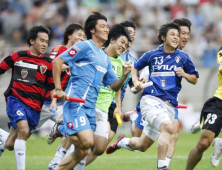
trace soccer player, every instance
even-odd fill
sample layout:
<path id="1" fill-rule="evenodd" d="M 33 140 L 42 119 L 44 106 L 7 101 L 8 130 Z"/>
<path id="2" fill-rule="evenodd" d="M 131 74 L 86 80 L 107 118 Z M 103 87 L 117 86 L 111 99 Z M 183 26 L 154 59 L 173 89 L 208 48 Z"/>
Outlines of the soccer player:
<path id="1" fill-rule="evenodd" d="M 84 28 L 88 41 L 82 42 L 78 42 L 54 60 L 53 65 L 53 73 L 55 84 L 55 89 L 59 100 L 67 100 L 67 95 L 73 97 L 82 98 L 86 100 L 85 104 L 82 104 L 68 101 L 64 103 L 64 112 L 63 117 L 64 125 L 57 124 L 53 129 L 50 135 L 54 136 L 58 131 L 64 135 L 71 143 L 75 145 L 75 151 L 70 154 L 62 160 L 56 168 L 56 170 L 71 169 L 88 154 L 88 149 L 94 145 L 94 139 L 93 132 L 96 128 L 95 115 L 95 107 L 96 101 L 101 84 L 105 86 L 109 86 L 112 90 L 117 91 L 120 89 L 131 70 L 131 66 L 130 62 L 126 62 L 123 67 L 123 76 L 118 80 L 114 72 L 108 55 L 101 49 L 104 43 L 108 38 L 109 28 L 107 24 L 107 18 L 98 12 L 95 12 L 87 18 Z M 61 86 L 60 77 L 62 66 L 65 63 L 70 66 L 71 77 L 68 86 L 66 90 L 67 94 L 62 91 Z"/>
<path id="2" fill-rule="evenodd" d="M 211 162 L 212 166 L 216 167 L 218 166 L 220 162 L 220 158 L 222 153 L 222 139 L 220 138 L 218 138 L 213 141 L 214 151 L 212 155 L 211 156 Z"/>
<path id="3" fill-rule="evenodd" d="M 54 90 L 54 83 L 52 75 L 52 61 L 49 57 L 45 57 L 44 53 L 48 46 L 49 36 L 50 33 L 48 29 L 42 26 L 36 26 L 31 28 L 28 35 L 27 44 L 31 47 L 26 51 L 20 51 L 12 53 L 7 57 L 0 63 L 0 74 L 5 73 L 8 69 L 12 68 L 12 78 L 9 86 L 4 95 L 5 95 L 7 102 L 6 109 L 8 116 L 10 120 L 9 126 L 10 128 L 10 132 L 8 136 L 6 141 L 4 135 L 1 140 L 5 145 L 8 150 L 14 150 L 16 159 L 17 169 L 21 170 L 25 170 L 26 142 L 30 135 L 30 131 L 36 128 L 38 124 L 40 116 L 41 109 L 44 99 L 45 88 L 51 91 L 51 97 L 53 94 Z M 56 108 L 56 100 L 52 100 L 50 108 Z"/>
<path id="4" fill-rule="evenodd" d="M 177 23 L 180 27 L 180 34 L 178 48 L 179 50 L 183 50 L 183 49 L 187 44 L 190 38 L 191 26 L 192 25 L 190 21 L 188 19 L 184 18 L 179 18 L 181 19 L 176 19 L 172 22 Z M 178 141 L 179 133 L 179 124 L 178 115 L 178 111 L 179 110 L 175 109 L 175 116 L 173 122 L 174 127 L 174 131 L 172 135 L 170 140 L 168 149 L 167 154 L 166 160 L 168 164 L 167 167 L 169 167 L 169 165 L 173 156 L 175 150 L 177 139 Z M 193 81 L 190 81 L 191 84 L 194 84 Z M 189 80 L 188 78 L 187 81 Z M 187 75 L 183 75 L 185 76 Z M 185 78 L 187 77 L 183 77 Z"/>
<path id="5" fill-rule="evenodd" d="M 140 137 L 134 137 L 130 139 L 123 136 L 118 139 L 117 142 L 107 148 L 107 154 L 112 153 L 121 147 L 130 150 L 135 150 L 146 151 L 159 137 L 158 144 L 158 154 L 157 169 L 166 170 L 167 168 L 166 156 L 170 138 L 173 132 L 173 121 L 175 113 L 174 109 L 178 104 L 177 98 L 178 94 L 181 89 L 181 81 L 183 77 L 195 84 L 197 80 L 198 74 L 192 62 L 187 54 L 177 49 L 179 41 L 179 26 L 174 23 L 169 23 L 162 26 L 159 30 L 158 40 L 164 45 L 159 46 L 158 49 L 146 52 L 137 62 L 132 69 L 132 76 L 134 87 L 138 90 L 142 90 L 142 83 L 138 81 L 138 71 L 149 65 L 149 80 L 153 82 L 153 86 L 148 87 L 143 90 L 142 96 L 140 102 L 140 106 L 141 112 L 146 124 Z"/>
<path id="6" fill-rule="evenodd" d="M 201 159 L 204 152 L 208 149 L 212 142 L 214 138 L 218 136 L 221 131 L 222 125 L 222 95 L 222 57 L 221 59 L 222 53 L 222 46 L 217 53 L 218 73 L 218 88 L 215 93 L 213 97 L 207 100 L 203 106 L 200 117 L 200 123 L 202 131 L 201 130 L 201 135 L 197 144 L 191 151 L 189 154 L 188 160 L 187 161 L 186 170 L 193 170 L 198 163 Z M 216 154 L 214 158 L 213 158 L 215 162 L 212 162 L 212 159 L 211 161 L 212 165 L 218 166 L 219 162 L 218 163 L 219 156 L 218 158 L 219 154 L 218 153 L 214 153 Z M 213 143 L 217 145 L 222 145 L 221 141 L 216 140 L 216 141 Z M 214 159 L 216 158 L 217 160 Z"/>
<path id="7" fill-rule="evenodd" d="M 67 26 L 63 35 L 63 44 L 65 45 L 59 45 L 53 48 L 50 53 L 49 58 L 54 59 L 57 57 L 77 42 L 86 40 L 85 34 L 81 25 L 77 24 L 71 24 Z M 44 105 L 43 105 L 39 123 L 36 129 L 36 130 L 42 126 L 46 121 L 50 119 L 55 122 L 62 116 L 63 112 L 63 102 L 57 100 L 57 109 L 55 113 L 50 112 L 50 106 L 51 100 L 49 92 L 45 95 Z M 64 137 L 62 140 L 61 145 L 58 149 L 53 160 L 49 163 L 48 167 L 49 169 L 53 167 L 53 166 L 57 166 L 61 159 L 65 156 L 66 152 L 70 145 L 69 141 Z M 68 66 L 64 64 L 63 67 L 61 75 L 61 86 L 63 90 L 65 90 L 67 86 L 70 77 L 69 68 Z"/>

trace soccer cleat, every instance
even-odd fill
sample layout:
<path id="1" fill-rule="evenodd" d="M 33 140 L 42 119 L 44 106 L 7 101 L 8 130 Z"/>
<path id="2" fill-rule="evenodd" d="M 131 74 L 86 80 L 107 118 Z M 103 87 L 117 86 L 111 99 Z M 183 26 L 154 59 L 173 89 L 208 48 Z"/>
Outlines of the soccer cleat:
<path id="1" fill-rule="evenodd" d="M 214 151 L 211 157 L 211 162 L 212 166 L 217 167 L 218 166 L 220 162 L 220 158 L 222 151 L 222 146 L 220 146 L 218 142 L 220 141 L 218 140 L 222 140 L 222 139 L 217 138 L 217 139 L 214 140 L 212 145 L 214 146 Z"/>
<path id="2" fill-rule="evenodd" d="M 54 163 L 50 162 L 48 166 L 48 170 L 54 170 L 58 165 L 58 163 Z"/>
<path id="3" fill-rule="evenodd" d="M 201 130 L 200 125 L 200 124 L 201 123 L 197 122 L 192 126 L 191 130 L 192 134 L 195 134 Z"/>
<path id="4" fill-rule="evenodd" d="M 127 112 L 123 115 L 122 119 L 125 123 L 126 122 L 130 121 L 130 116 L 133 114 L 137 114 L 137 112 L 136 107 L 134 110 Z"/>
<path id="5" fill-rule="evenodd" d="M 58 132 L 58 127 L 63 124 L 63 120 L 59 120 L 54 124 L 53 128 L 52 128 L 47 136 L 47 143 L 49 144 L 51 144 L 57 139 L 55 138 L 62 137 L 62 133 L 61 135 L 59 131 Z"/>
<path id="6" fill-rule="evenodd" d="M 113 153 L 114 152 L 119 149 L 121 148 L 118 148 L 117 143 L 118 145 L 118 142 L 124 138 L 125 138 L 125 135 L 120 135 L 115 143 L 107 147 L 109 148 L 106 149 L 106 153 L 109 154 Z"/>

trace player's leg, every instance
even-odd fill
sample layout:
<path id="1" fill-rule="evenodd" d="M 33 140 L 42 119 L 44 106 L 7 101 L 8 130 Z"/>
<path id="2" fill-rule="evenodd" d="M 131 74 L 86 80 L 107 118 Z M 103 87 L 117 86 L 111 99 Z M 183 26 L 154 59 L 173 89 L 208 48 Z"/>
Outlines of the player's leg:
<path id="1" fill-rule="evenodd" d="M 209 149 L 208 148 L 211 144 L 214 138 L 218 136 L 221 130 L 222 124 L 222 114 L 221 116 L 222 108 L 222 100 L 219 99 L 215 97 L 208 99 L 205 103 L 201 112 L 201 117 L 200 117 L 202 128 L 202 130 L 200 138 L 197 144 L 191 151 L 188 158 L 187 163 L 186 170 L 192 170 L 198 163 L 200 161 L 205 150 Z"/>
<path id="2" fill-rule="evenodd" d="M 216 138 L 218 139 L 215 139 L 213 143 L 214 149 L 214 151 L 211 157 L 211 162 L 212 166 L 217 167 L 219 165 L 220 161 L 220 159 L 222 151 L 222 139 L 220 138 Z"/>

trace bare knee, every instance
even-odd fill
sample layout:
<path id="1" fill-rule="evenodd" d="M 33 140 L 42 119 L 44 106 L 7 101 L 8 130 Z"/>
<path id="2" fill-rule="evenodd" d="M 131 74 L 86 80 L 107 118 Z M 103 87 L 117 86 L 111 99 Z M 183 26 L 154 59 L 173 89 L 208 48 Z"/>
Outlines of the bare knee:
<path id="1" fill-rule="evenodd" d="M 178 139 L 179 135 L 178 133 L 173 133 L 171 137 L 171 142 L 172 142 L 176 143 Z"/>
<path id="2" fill-rule="evenodd" d="M 5 143 L 5 147 L 10 151 L 13 151 L 14 149 L 14 143 L 16 142 L 9 139 L 7 139 Z"/>
<path id="3" fill-rule="evenodd" d="M 148 148 L 148 146 L 146 145 L 141 145 L 140 147 L 140 151 L 143 152 L 145 152 Z"/>
<path id="4" fill-rule="evenodd" d="M 93 153 L 94 155 L 99 156 L 103 154 L 105 150 L 105 148 L 98 148 L 94 150 Z"/>
<path id="5" fill-rule="evenodd" d="M 30 134 L 29 128 L 25 127 L 21 127 L 23 128 L 18 129 L 18 139 L 27 140 L 29 138 Z"/>
<path id="6" fill-rule="evenodd" d="M 83 139 L 79 145 L 79 147 L 83 149 L 87 149 L 91 148 L 94 144 L 94 140 L 92 139 L 84 139 L 84 141 Z"/>
<path id="7" fill-rule="evenodd" d="M 211 142 L 208 138 L 201 138 L 198 143 L 196 147 L 197 147 L 198 151 L 203 152 L 208 149 L 211 144 L 212 140 Z"/>

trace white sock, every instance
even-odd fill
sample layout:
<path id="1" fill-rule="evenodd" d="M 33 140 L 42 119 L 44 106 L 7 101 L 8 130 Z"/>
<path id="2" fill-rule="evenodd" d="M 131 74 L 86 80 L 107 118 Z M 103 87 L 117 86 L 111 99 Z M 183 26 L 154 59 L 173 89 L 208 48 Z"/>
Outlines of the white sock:
<path id="1" fill-rule="evenodd" d="M 135 121 L 138 116 L 138 114 L 136 113 L 134 113 L 130 115 L 130 120 L 131 122 Z"/>
<path id="2" fill-rule="evenodd" d="M 26 141 L 18 139 L 15 140 L 14 149 L 15 155 L 17 167 L 17 170 L 25 170 L 25 166 L 26 152 Z"/>
<path id="3" fill-rule="evenodd" d="M 0 128 L 0 141 L 2 141 L 5 146 L 5 141 L 6 141 L 9 135 L 9 133 L 5 131 Z"/>
<path id="4" fill-rule="evenodd" d="M 219 137 L 217 142 L 220 148 L 222 149 L 222 139 L 220 138 Z"/>
<path id="5" fill-rule="evenodd" d="M 67 151 L 67 155 L 73 152 L 74 152 L 75 148 L 74 144 L 72 144 Z"/>
<path id="6" fill-rule="evenodd" d="M 73 169 L 74 170 L 84 170 L 85 166 L 86 166 L 86 162 L 87 156 L 81 160 Z"/>
<path id="7" fill-rule="evenodd" d="M 171 158 L 167 156 L 165 160 L 167 164 L 167 169 L 169 167 L 171 160 Z"/>
<path id="8" fill-rule="evenodd" d="M 56 163 L 60 164 L 59 163 L 63 158 L 66 154 L 67 153 L 66 149 L 64 149 L 61 145 L 57 150 L 57 151 L 52 161 L 51 162 Z"/>
<path id="9" fill-rule="evenodd" d="M 123 148 L 131 151 L 135 151 L 134 150 L 130 148 L 129 144 L 130 138 L 123 138 L 123 139 L 119 141 L 117 145 L 118 147 L 119 148 Z"/>
<path id="10" fill-rule="evenodd" d="M 167 165 L 165 164 L 167 164 L 165 160 L 158 160 L 157 163 L 157 169 L 160 170 L 167 167 Z"/>

